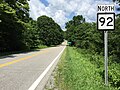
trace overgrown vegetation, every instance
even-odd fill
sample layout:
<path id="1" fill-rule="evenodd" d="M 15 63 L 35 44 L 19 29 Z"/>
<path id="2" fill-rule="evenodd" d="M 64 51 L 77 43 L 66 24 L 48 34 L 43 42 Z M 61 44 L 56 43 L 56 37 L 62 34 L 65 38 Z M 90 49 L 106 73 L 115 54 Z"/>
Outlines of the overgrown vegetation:
<path id="1" fill-rule="evenodd" d="M 92 52 L 87 52 L 87 51 L 83 49 L 79 49 L 74 47 L 67 47 L 67 49 L 64 53 L 64 54 L 61 59 L 61 61 L 58 66 L 58 69 L 56 79 L 56 83 L 58 90 L 118 90 L 116 89 L 111 86 L 106 87 L 104 84 L 103 79 L 100 74 L 100 73 L 103 69 L 103 57 L 99 55 L 94 55 L 90 53 Z M 102 67 L 101 67 L 98 65 L 102 65 Z M 95 61 L 100 61 L 100 63 L 98 62 Z"/>
<path id="2" fill-rule="evenodd" d="M 103 41 L 104 43 L 104 33 L 102 31 L 98 31 L 97 28 L 96 23 L 91 23 L 85 22 L 85 17 L 84 19 L 82 15 L 77 15 L 79 16 L 74 16 L 73 19 L 66 23 L 66 28 L 67 30 L 65 34 L 66 39 L 70 42 L 72 42 L 71 46 L 76 46 L 78 48 L 86 49 L 91 51 L 95 53 L 102 54 L 103 54 L 104 45 Z M 112 57 L 113 62 L 115 62 L 119 63 L 120 61 L 120 15 L 118 14 L 117 16 L 116 14 L 115 31 L 110 31 L 108 37 L 109 42 L 108 46 L 109 50 L 109 56 Z M 113 0 L 114 2 L 119 3 L 120 6 L 120 0 Z M 118 8 L 119 10 L 119 7 Z"/>
<path id="3" fill-rule="evenodd" d="M 41 45 L 51 46 L 52 45 L 56 45 L 60 44 L 63 40 L 63 32 L 60 27 L 57 23 L 55 23 L 53 19 L 46 16 L 40 16 L 37 21 L 36 21 L 29 17 L 29 6 L 28 1 L 30 0 L 0 0 L 0 52 L 6 52 L 15 51 L 28 50 L 32 49 L 37 48 Z"/>
<path id="4" fill-rule="evenodd" d="M 74 16 L 72 20 L 66 23 L 66 28 L 67 30 L 65 35 L 67 40 L 70 42 L 72 42 L 71 46 L 74 46 L 78 48 L 84 49 L 88 52 L 91 52 L 92 54 L 99 55 L 103 56 L 104 50 L 104 33 L 96 29 L 96 23 L 91 23 L 85 22 L 85 20 L 82 16 L 78 15 L 79 16 Z M 110 85 L 111 85 L 119 89 L 120 89 L 120 68 L 119 70 L 120 66 L 120 16 L 118 15 L 116 19 L 115 25 L 115 31 L 110 31 L 108 37 L 109 42 L 108 46 L 109 50 L 109 65 L 110 63 L 109 70 L 109 81 Z M 102 65 L 104 65 L 103 60 L 105 59 L 96 59 L 100 57 L 93 56 L 93 58 L 91 62 L 95 62 L 93 63 L 98 66 L 100 70 L 99 71 L 100 74 L 103 79 L 104 77 L 104 69 L 101 69 L 101 67 L 105 67 Z"/>

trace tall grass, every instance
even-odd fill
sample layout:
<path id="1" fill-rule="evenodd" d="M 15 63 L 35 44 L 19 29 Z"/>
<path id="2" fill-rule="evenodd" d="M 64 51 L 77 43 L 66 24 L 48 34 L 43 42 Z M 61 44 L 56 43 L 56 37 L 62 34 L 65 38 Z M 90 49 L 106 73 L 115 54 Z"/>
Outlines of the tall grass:
<path id="1" fill-rule="evenodd" d="M 101 76 L 99 72 L 100 68 L 98 69 L 96 65 L 97 64 L 91 63 L 91 60 L 90 55 L 93 55 L 91 54 L 87 54 L 83 52 L 85 51 L 71 47 L 67 47 L 67 48 L 64 53 L 61 59 L 61 61 L 58 66 L 58 69 L 56 77 L 56 84 L 58 88 L 58 90 L 116 90 L 116 89 L 110 86 L 106 87 L 104 84 L 103 78 Z M 103 58 L 100 59 L 103 60 Z"/>

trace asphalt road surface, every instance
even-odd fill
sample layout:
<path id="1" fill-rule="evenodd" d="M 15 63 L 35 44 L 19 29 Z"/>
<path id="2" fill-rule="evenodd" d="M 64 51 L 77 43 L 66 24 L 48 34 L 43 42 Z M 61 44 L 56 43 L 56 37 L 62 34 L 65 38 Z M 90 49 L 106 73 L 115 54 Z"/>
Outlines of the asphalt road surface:
<path id="1" fill-rule="evenodd" d="M 60 57 L 66 46 L 56 46 L 58 47 L 53 47 L 39 50 L 25 53 L 9 55 L 9 56 L 0 57 L 0 90 L 42 90 L 44 87 L 52 71 L 56 65 Z"/>

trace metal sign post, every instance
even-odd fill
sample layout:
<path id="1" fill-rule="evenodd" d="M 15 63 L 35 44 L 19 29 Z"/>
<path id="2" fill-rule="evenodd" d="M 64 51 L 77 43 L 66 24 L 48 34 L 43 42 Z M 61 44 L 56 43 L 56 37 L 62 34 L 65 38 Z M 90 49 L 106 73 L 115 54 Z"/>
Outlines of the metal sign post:
<path id="1" fill-rule="evenodd" d="M 105 85 L 109 86 L 108 85 L 108 31 L 104 31 L 104 51 L 105 57 L 104 55 L 105 63 L 104 62 L 105 65 Z"/>
<path id="2" fill-rule="evenodd" d="M 110 30 L 114 30 L 115 28 L 115 16 L 114 9 L 114 5 L 113 4 L 111 5 L 98 5 L 97 21 L 97 29 L 101 31 L 104 31 L 104 55 L 105 63 L 104 61 L 105 73 L 105 85 L 108 86 L 108 31 Z"/>

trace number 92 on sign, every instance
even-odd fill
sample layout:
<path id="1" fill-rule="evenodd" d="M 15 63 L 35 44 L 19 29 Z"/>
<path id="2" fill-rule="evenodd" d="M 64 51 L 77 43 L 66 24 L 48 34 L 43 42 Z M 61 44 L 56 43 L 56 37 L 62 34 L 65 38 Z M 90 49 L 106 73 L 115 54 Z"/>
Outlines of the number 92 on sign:
<path id="1" fill-rule="evenodd" d="M 105 31 L 110 30 L 114 30 L 115 28 L 115 13 L 97 13 L 97 29 L 100 30 Z"/>

